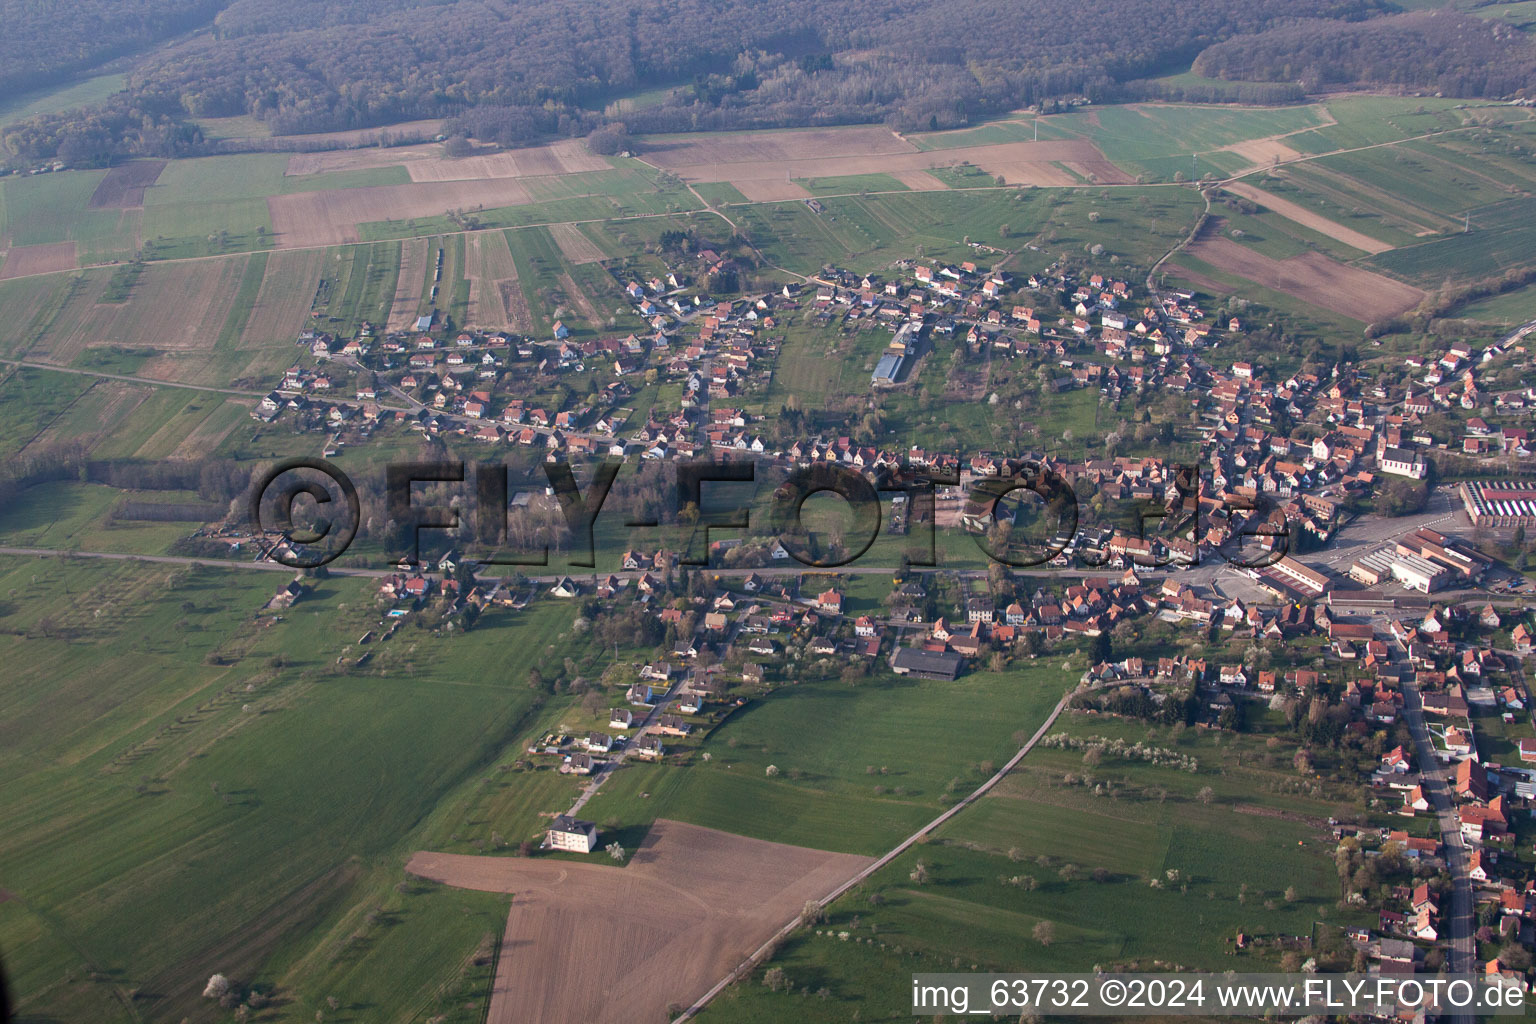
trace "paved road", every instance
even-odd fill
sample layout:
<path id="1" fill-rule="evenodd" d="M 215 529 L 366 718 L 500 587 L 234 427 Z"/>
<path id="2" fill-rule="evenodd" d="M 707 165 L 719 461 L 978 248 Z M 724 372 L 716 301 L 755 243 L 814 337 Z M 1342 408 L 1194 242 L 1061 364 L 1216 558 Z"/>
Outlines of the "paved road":
<path id="1" fill-rule="evenodd" d="M 639 739 L 653 726 L 684 685 L 687 678 L 686 674 L 679 677 L 655 703 L 637 729 L 626 740 L 623 748 L 607 762 L 598 771 L 566 813 L 574 817 L 617 769 L 637 747 Z"/>
<path id="2" fill-rule="evenodd" d="M 115 552 L 79 551 L 45 548 L 0 546 L 0 555 L 51 557 L 70 557 L 216 568 L 232 568 L 279 572 L 291 575 L 299 571 L 295 568 L 268 561 L 242 561 L 176 556 L 157 556 Z M 327 565 L 330 574 L 340 576 L 383 577 L 394 574 L 394 569 L 338 568 Z"/>
<path id="3" fill-rule="evenodd" d="M 1469 876 L 1469 853 L 1462 835 L 1447 770 L 1437 760 L 1423 713 L 1418 683 L 1411 678 L 1405 684 L 1404 718 L 1413 736 L 1423 790 L 1436 812 L 1446 855 L 1446 863 L 1453 882 L 1451 907 L 1442 917 L 1442 938 L 1448 938 L 1449 950 L 1447 966 L 1451 973 L 1472 973 L 1475 967 L 1474 926 L 1472 888 Z M 1471 1017 L 1462 1015 L 1449 1018 L 1459 1024 L 1470 1024 Z"/>

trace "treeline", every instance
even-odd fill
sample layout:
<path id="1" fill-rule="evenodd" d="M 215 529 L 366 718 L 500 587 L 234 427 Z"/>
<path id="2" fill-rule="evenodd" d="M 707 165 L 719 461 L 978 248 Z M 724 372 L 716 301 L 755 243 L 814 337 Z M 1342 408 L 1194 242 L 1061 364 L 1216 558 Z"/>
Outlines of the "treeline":
<path id="1" fill-rule="evenodd" d="M 1112 100 L 1117 84 L 1162 74 L 1222 40 L 1263 31 L 1290 17 L 1361 19 L 1388 11 L 1386 0 L 1193 0 L 1173 5 L 1147 0 L 961 0 L 939 6 L 915 0 L 764 0 L 729 4 L 698 0 L 623 9 L 599 0 L 522 0 L 513 11 L 463 0 L 342 0 L 321 6 L 290 0 L 238 0 L 217 16 L 214 32 L 141 63 L 113 110 L 136 109 L 177 119 L 248 114 L 265 121 L 276 135 L 365 128 L 422 118 L 457 117 L 456 129 L 508 145 L 552 134 L 583 135 L 600 125 L 595 109 L 642 88 L 683 83 L 665 103 L 622 115 L 631 131 L 668 131 L 885 121 L 901 129 L 952 127 L 984 114 L 1077 95 Z M 3 136 L 11 155 L 36 159 L 82 134 L 56 121 Z M 155 138 L 114 114 L 100 122 L 122 152 L 145 152 Z M 160 143 L 171 148 L 198 142 L 172 134 Z"/>
<path id="2" fill-rule="evenodd" d="M 1114 91 L 1114 99 L 1119 102 L 1156 101 L 1192 103 L 1234 103 L 1242 105 L 1279 105 L 1302 102 L 1306 99 L 1306 92 L 1299 84 L 1291 82 L 1185 82 L 1142 79 L 1120 84 Z"/>
<path id="3" fill-rule="evenodd" d="M 1446 10 L 1427 10 L 1357 22 L 1310 18 L 1252 35 L 1232 38 L 1206 49 L 1194 60 L 1194 71 L 1206 77 L 1250 81 L 1297 82 L 1308 91 L 1348 85 L 1400 87 L 1462 97 L 1501 97 L 1527 93 L 1536 81 L 1536 43 L 1516 28 Z"/>
<path id="4" fill-rule="evenodd" d="M 1509 269 L 1502 274 L 1461 285 L 1448 285 L 1428 295 L 1414 310 L 1400 316 L 1368 325 L 1364 335 L 1369 338 L 1378 338 L 1392 333 L 1434 332 L 1435 325 L 1462 306 L 1524 287 L 1536 281 L 1536 265 Z M 1465 327 L 1453 327 L 1453 331 L 1463 331 Z"/>
<path id="5" fill-rule="evenodd" d="M 96 67 L 116 57 L 133 52 L 209 22 L 228 0 L 0 0 L 0 100 L 66 79 L 71 74 Z"/>

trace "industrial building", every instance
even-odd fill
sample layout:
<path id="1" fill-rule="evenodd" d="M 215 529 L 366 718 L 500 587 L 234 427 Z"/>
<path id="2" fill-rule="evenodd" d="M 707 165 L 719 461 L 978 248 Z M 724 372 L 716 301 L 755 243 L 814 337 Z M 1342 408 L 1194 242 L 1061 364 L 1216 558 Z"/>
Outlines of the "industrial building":
<path id="1" fill-rule="evenodd" d="M 1464 481 L 1458 487 L 1469 518 L 1475 526 L 1499 527 L 1536 526 L 1536 481 L 1530 480 L 1508 479 L 1491 481 Z"/>
<path id="2" fill-rule="evenodd" d="M 1360 558 L 1350 567 L 1350 575 L 1368 586 L 1373 586 L 1390 579 L 1401 583 L 1405 588 L 1427 594 L 1432 593 L 1450 584 L 1456 576 L 1450 569 L 1413 554 L 1402 553 L 1392 547 L 1384 547 Z"/>
<path id="3" fill-rule="evenodd" d="M 871 384 L 878 386 L 895 384 L 904 362 L 904 356 L 891 352 L 887 352 L 881 356 L 872 375 Z"/>

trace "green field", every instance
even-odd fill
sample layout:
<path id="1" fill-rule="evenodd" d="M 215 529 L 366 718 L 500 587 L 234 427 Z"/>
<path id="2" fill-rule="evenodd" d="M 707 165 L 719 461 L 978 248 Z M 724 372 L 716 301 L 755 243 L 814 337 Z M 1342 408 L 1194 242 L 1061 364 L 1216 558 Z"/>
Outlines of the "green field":
<path id="1" fill-rule="evenodd" d="M 1508 324 L 1521 324 L 1536 318 L 1536 286 L 1528 285 L 1503 294 L 1479 300 L 1459 308 L 1454 314 L 1459 317 Z"/>
<path id="2" fill-rule="evenodd" d="M 1094 142 L 1111 162 L 1150 181 L 1170 181 L 1177 174 L 1193 179 L 1209 174 L 1224 175 L 1249 165 L 1235 154 L 1213 152 L 1239 142 L 1302 131 L 1323 123 L 1322 113 L 1317 107 L 1236 108 L 1165 104 L 1138 104 L 1126 106 L 1106 106 L 1045 119 Z"/>
<path id="3" fill-rule="evenodd" d="M 1433 287 L 1447 280 L 1477 279 L 1498 274 L 1508 269 L 1530 265 L 1536 252 L 1536 199 L 1509 200 L 1483 209 L 1475 216 L 1473 231 L 1378 254 L 1369 261 L 1372 265 L 1424 286 Z"/>
<path id="4" fill-rule="evenodd" d="M 123 89 L 126 83 L 126 76 L 122 74 L 103 74 L 62 86 L 54 86 L 12 97 L 0 105 L 0 126 L 40 114 L 50 114 L 96 103 Z"/>
<path id="5" fill-rule="evenodd" d="M 1062 719 L 1057 728 L 1072 734 L 1166 747 L 1198 761 L 1196 772 L 1107 757 L 1091 763 L 1079 752 L 1040 747 L 998 788 L 831 907 L 826 925 L 797 932 L 770 961 L 792 980 L 793 992 L 774 994 L 761 984 L 762 970 L 729 990 L 703 1017 L 716 1021 L 847 1020 L 856 1007 L 862 1020 L 902 1019 L 907 1013 L 906 978 L 919 971 L 1080 971 L 1095 967 L 1273 971 L 1280 956 L 1274 945 L 1236 954 L 1232 942 L 1239 931 L 1262 940 L 1288 936 L 1318 936 L 1317 918 L 1339 925 L 1364 919 L 1335 909 L 1338 890 L 1324 818 L 1338 809 L 1326 799 L 1275 792 L 1288 772 L 1263 753 L 1263 738 L 1177 731 L 1100 718 Z M 1031 933 L 1042 920 L 1052 923 L 1055 940 L 1044 946 Z M 919 860 L 925 865 L 926 882 L 912 878 Z M 1212 790 L 1209 803 L 1196 797 L 1207 786 Z"/>
<path id="6" fill-rule="evenodd" d="M 802 682 L 779 690 L 741 710 L 699 745 L 710 761 L 696 757 L 688 767 L 627 765 L 587 807 L 595 820 L 628 823 L 666 817 L 766 839 L 846 852 L 879 854 L 989 776 L 983 762 L 1001 765 L 1037 726 L 1068 686 L 1064 673 L 1043 665 L 1000 673 L 974 672 L 955 682 L 904 681 L 882 673 L 860 683 Z"/>
<path id="7" fill-rule="evenodd" d="M 478 1021 L 489 972 L 470 968 L 468 957 L 501 927 L 506 900 L 401 881 L 412 832 L 498 752 L 537 696 L 520 682 L 541 645 L 506 646 L 513 621 L 450 640 L 412 628 L 377 653 L 372 675 L 334 674 L 334 656 L 374 622 L 368 581 L 329 581 L 267 628 L 253 617 L 284 575 L 65 560 L 8 558 L 0 562 L 0 639 L 15 667 L 1 693 L 0 805 L 9 824 L 0 856 L 12 900 L 0 907 L 0 932 L 20 1009 L 102 1022 L 204 1016 L 200 987 L 215 970 L 277 995 L 277 1020 L 313 1019 L 328 996 L 378 1019 L 408 1021 L 447 1011 L 453 1020 Z M 548 606 L 530 614 L 528 629 L 541 636 L 570 610 Z"/>

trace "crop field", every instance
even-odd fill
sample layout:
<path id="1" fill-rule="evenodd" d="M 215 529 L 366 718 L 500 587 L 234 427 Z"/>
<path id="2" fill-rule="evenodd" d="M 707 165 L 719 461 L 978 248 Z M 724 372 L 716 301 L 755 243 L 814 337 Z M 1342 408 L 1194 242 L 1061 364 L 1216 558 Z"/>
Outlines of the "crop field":
<path id="1" fill-rule="evenodd" d="M 663 136 L 648 140 L 644 159 L 689 181 L 728 182 L 750 199 L 767 201 L 800 197 L 804 191 L 786 192 L 796 181 L 927 170 L 970 162 L 1012 184 L 1071 184 L 1075 179 L 1055 164 L 1061 163 L 1106 183 L 1128 180 L 1092 143 L 1079 139 L 1033 142 L 1017 142 L 924 150 L 884 128 L 860 127 L 778 131 L 718 133 L 703 137 Z"/>
<path id="2" fill-rule="evenodd" d="M 10 278 L 59 272 L 74 269 L 77 265 L 77 243 L 70 241 L 57 243 L 15 247 L 6 252 L 0 266 L 0 280 Z"/>
<path id="3" fill-rule="evenodd" d="M 375 621 L 367 580 L 327 581 L 273 625 L 254 616 L 284 575 L 48 559 L 0 560 L 0 587 L 8 593 L 0 642 L 15 668 L 1 694 L 0 807 L 10 823 L 0 853 L 11 899 L 0 907 L 0 942 L 20 955 L 7 963 L 22 1012 L 44 1004 L 71 1019 L 111 1022 L 198 1014 L 202 984 L 213 970 L 278 986 L 295 1017 L 312 1017 L 332 994 L 359 1008 L 381 998 L 399 1021 L 437 1012 L 436 1000 L 450 986 L 479 1013 L 487 978 L 466 970 L 470 955 L 505 922 L 506 901 L 399 882 L 412 829 L 496 752 L 535 697 L 518 682 L 542 646 L 509 647 L 506 627 L 444 642 L 426 631 L 397 638 L 402 675 L 331 675 L 337 650 Z M 444 951 L 440 958 L 411 956 L 425 944 Z M 125 1008 L 129 988 L 140 992 L 133 1016 Z"/>
<path id="4" fill-rule="evenodd" d="M 582 264 L 600 262 L 608 257 L 603 249 L 575 224 L 557 224 L 550 226 L 549 230 L 567 261 L 572 264 Z"/>
<path id="5" fill-rule="evenodd" d="M 1135 104 L 1100 107 L 1042 119 L 1042 126 L 1049 124 L 1091 141 L 1107 159 L 1132 174 L 1140 174 L 1150 181 L 1170 181 L 1178 173 L 1192 179 L 1210 173 L 1225 175 L 1252 165 L 1257 157 L 1274 156 L 1274 149 L 1258 150 L 1251 144 L 1263 140 L 1275 140 L 1328 122 L 1327 114 L 1318 107 L 1233 108 L 1160 104 Z"/>
<path id="6" fill-rule="evenodd" d="M 291 344 L 296 334 L 306 327 L 310 318 L 311 306 L 327 255 L 324 251 L 309 250 L 301 252 L 278 252 L 264 258 L 264 271 L 259 288 L 250 305 L 249 313 L 238 338 L 240 348 L 255 348 L 282 343 Z M 250 372 L 242 372 L 240 376 L 250 376 Z"/>
<path id="7" fill-rule="evenodd" d="M 607 170 L 612 166 L 609 161 L 590 152 L 580 140 L 566 140 L 555 144 L 456 158 L 445 157 L 441 145 L 431 144 L 385 148 L 347 149 L 295 154 L 286 158 L 285 173 L 292 177 L 393 167 L 405 167 L 411 181 L 444 181 L 560 175 Z"/>
<path id="8" fill-rule="evenodd" d="M 513 258 L 504 231 L 475 233 L 472 242 L 476 269 L 471 288 L 471 309 L 467 317 L 472 323 L 493 329 L 504 328 L 519 332 L 531 331 L 532 323 L 528 305 L 518 282 L 518 268 Z"/>
<path id="9" fill-rule="evenodd" d="M 430 245 L 428 239 L 422 238 L 398 242 L 399 260 L 392 299 L 387 318 L 387 329 L 391 331 L 403 330 L 411 326 L 419 315 L 418 311 L 427 293 L 427 280 L 435 263 L 435 250 Z M 358 247 L 348 247 L 350 251 L 356 252 Z"/>
<path id="10" fill-rule="evenodd" d="M 12 457 L 30 444 L 48 424 L 90 388 L 93 380 L 78 375 L 57 373 L 23 367 L 5 369 L 0 378 L 0 456 Z"/>
<path id="11" fill-rule="evenodd" d="M 381 327 L 387 323 L 394 300 L 401 264 L 402 242 L 380 242 L 364 245 L 336 247 L 325 251 L 321 278 L 311 298 L 311 311 L 359 324 L 364 321 Z"/>
<path id="12" fill-rule="evenodd" d="M 857 1006 L 863 1019 L 892 1019 L 908 1012 L 908 994 L 895 981 L 921 971 L 986 970 L 1083 970 L 1089 965 L 1136 965 L 1138 969 L 1275 970 L 1280 951 L 1272 942 L 1290 936 L 1319 937 L 1318 917 L 1335 927 L 1353 924 L 1358 915 L 1336 911 L 1338 888 L 1331 857 L 1334 843 L 1324 820 L 1338 809 L 1327 797 L 1287 793 L 1288 767 L 1264 756 L 1263 737 L 1176 731 L 1103 718 L 1065 716 L 1056 729 L 1069 735 L 1161 747 L 1196 760 L 1195 772 L 1104 755 L 1101 761 L 1074 751 L 1039 747 L 996 789 L 830 908 L 826 927 L 798 933 L 770 961 L 791 979 L 792 990 L 826 988 L 830 998 L 815 1001 L 770 991 L 757 979 L 734 986 L 704 1016 L 706 1020 L 755 1022 L 780 1019 L 793 1008 L 798 1020 L 841 1021 Z M 1031 934 L 1041 921 L 1051 923 L 1054 941 L 1044 945 Z M 1240 952 L 1233 941 L 1240 930 L 1260 943 Z"/>
<path id="13" fill-rule="evenodd" d="M 353 242 L 360 240 L 359 224 L 437 217 L 452 209 L 517 205 L 532 202 L 525 188 L 512 179 L 452 182 L 427 182 L 337 190 L 294 193 L 265 199 L 279 246 L 287 248 Z"/>
<path id="14" fill-rule="evenodd" d="M 37 484 L 0 512 L 0 541 L 8 546 L 41 547 L 119 552 L 129 554 L 157 555 L 166 553 L 188 530 L 187 524 L 116 520 L 111 511 L 126 498 L 141 500 L 159 498 L 163 492 L 149 492 L 142 495 L 100 485 L 71 482 Z"/>
<path id="15" fill-rule="evenodd" d="M 1459 308 L 1455 316 L 1495 323 L 1520 324 L 1536 318 L 1536 288 L 1528 285 L 1503 294 L 1479 300 Z"/>
<path id="16" fill-rule="evenodd" d="M 1056 116 L 1030 116 L 1026 115 L 989 121 L 974 127 L 935 132 L 909 132 L 902 135 L 905 140 L 924 151 L 992 145 L 1013 142 L 1069 139 L 1077 136 L 1075 132 L 1062 126 L 1063 118 Z"/>
<path id="17" fill-rule="evenodd" d="M 140 207 L 144 205 L 146 189 L 153 186 L 167 165 L 166 160 L 135 160 L 119 164 L 111 168 L 91 195 L 88 206 L 92 208 L 113 208 Z"/>
<path id="18" fill-rule="evenodd" d="M 238 299 L 253 300 L 260 273 L 244 284 L 254 257 L 241 256 L 230 259 L 146 266 L 135 285 L 133 302 L 103 303 L 99 301 L 110 276 L 104 271 L 94 271 L 84 276 L 54 317 L 37 333 L 35 343 L 27 350 L 29 358 L 70 365 L 95 344 L 157 349 L 164 355 L 145 367 L 146 375 L 180 380 L 176 373 L 194 373 L 199 358 L 212 354 L 228 317 L 238 314 Z M 184 365 L 178 363 L 179 356 L 189 361 Z"/>
<path id="19" fill-rule="evenodd" d="M 1377 255 L 1369 261 L 1373 266 L 1430 288 L 1446 280 L 1475 279 L 1495 275 L 1512 268 L 1530 265 L 1536 244 L 1536 199 L 1525 198 L 1508 201 L 1482 209 L 1472 219 L 1472 231 L 1413 245 Z"/>
<path id="20" fill-rule="evenodd" d="M 584 270 L 592 272 L 580 274 L 589 286 L 601 279 L 611 283 L 611 278 L 596 265 L 568 268 L 551 232 L 544 228 L 525 228 L 502 232 L 518 272 L 516 284 L 523 297 L 523 309 L 536 336 L 552 337 L 554 319 L 562 319 L 573 335 L 583 334 L 602 324 L 607 318 L 600 315 L 592 300 L 597 296 L 573 277 Z M 509 290 L 507 298 L 515 303 L 516 295 Z"/>
<path id="21" fill-rule="evenodd" d="M 1254 202 L 1285 219 L 1312 231 L 1328 237 L 1362 253 L 1376 253 L 1392 247 L 1367 234 L 1336 222 L 1302 205 L 1243 182 L 1236 182 L 1225 185 L 1225 190 Z"/>
<path id="22" fill-rule="evenodd" d="M 133 457 L 152 459 L 195 459 L 217 450 L 222 441 L 237 427 L 249 421 L 249 414 L 253 401 L 227 398 L 223 396 L 182 392 L 181 401 L 168 403 L 173 410 L 168 416 L 160 409 L 157 417 L 148 417 L 136 424 L 124 424 L 139 427 L 134 436 L 142 436 L 142 440 L 132 452 Z"/>
<path id="23" fill-rule="evenodd" d="M 107 438 L 118 423 L 132 414 L 152 392 L 148 386 L 133 385 L 124 382 L 95 380 L 88 389 L 47 424 L 22 451 L 22 455 L 37 454 L 50 450 L 62 450 L 70 444 L 78 445 L 84 452 L 91 453 Z"/>
<path id="24" fill-rule="evenodd" d="M 1357 267 L 1345 265 L 1313 252 L 1283 260 L 1276 260 L 1227 238 L 1207 231 L 1183 251 L 1194 258 L 1305 302 L 1355 319 L 1368 322 L 1394 315 L 1418 303 L 1424 295 L 1419 289 Z"/>
<path id="25" fill-rule="evenodd" d="M 1316 251 L 1347 263 L 1368 255 L 1365 251 L 1348 245 L 1335 238 L 1304 226 L 1296 220 L 1282 215 L 1267 206 L 1254 214 L 1244 214 L 1227 207 L 1220 210 L 1221 224 L 1212 227 L 1229 237 L 1274 259 L 1281 260 Z"/>
<path id="26" fill-rule="evenodd" d="M 1529 115 L 1524 112 L 1491 104 L 1481 105 L 1463 100 L 1415 97 L 1353 96 L 1329 100 L 1324 105 L 1333 123 L 1291 136 L 1287 143 L 1303 153 L 1323 153 L 1399 141 L 1416 136 L 1463 127 L 1474 117 L 1524 121 Z"/>
<path id="27" fill-rule="evenodd" d="M 868 859 L 745 838 L 677 822 L 657 821 L 625 866 L 417 852 L 407 865 L 408 872 L 445 884 L 513 895 L 487 1019 L 492 1024 L 512 1024 L 525 1020 L 596 1020 L 616 1017 L 659 1024 L 669 1019 L 668 1004 L 690 1002 L 770 936 L 809 899 L 819 899 L 869 863 Z"/>

